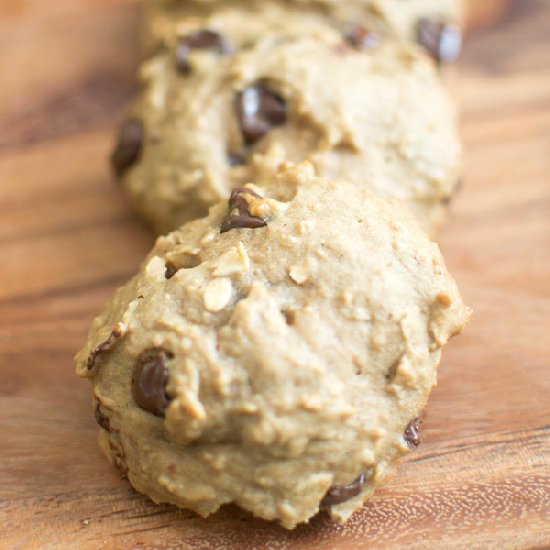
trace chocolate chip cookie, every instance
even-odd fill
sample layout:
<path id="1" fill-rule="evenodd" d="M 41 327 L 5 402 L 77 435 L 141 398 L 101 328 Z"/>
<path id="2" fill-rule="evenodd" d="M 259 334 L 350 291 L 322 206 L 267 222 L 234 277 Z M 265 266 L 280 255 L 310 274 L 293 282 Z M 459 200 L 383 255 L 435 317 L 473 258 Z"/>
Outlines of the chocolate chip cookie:
<path id="1" fill-rule="evenodd" d="M 437 227 L 460 176 L 461 149 L 457 132 L 454 107 L 446 93 L 433 61 L 416 46 L 392 41 L 373 42 L 360 28 L 344 33 L 323 25 L 317 35 L 267 37 L 230 55 L 232 38 L 225 33 L 194 29 L 183 36 L 183 42 L 150 58 L 142 67 L 143 92 L 123 128 L 113 159 L 113 167 L 138 210 L 161 232 L 172 230 L 185 222 L 206 214 L 210 206 L 250 180 L 262 185 L 272 177 L 280 163 L 310 160 L 322 176 L 344 178 L 381 195 L 405 200 L 425 229 L 431 232 Z"/>
<path id="2" fill-rule="evenodd" d="M 419 444 L 418 419 L 435 380 L 443 344 L 462 331 L 469 314 L 435 244 L 431 243 L 407 209 L 399 202 L 377 197 L 367 189 L 372 186 L 316 178 L 311 163 L 282 169 L 266 190 L 250 184 L 234 189 L 229 199 L 215 205 L 207 216 L 159 239 L 136 277 L 123 287 L 93 324 L 87 344 L 77 355 L 77 374 L 91 379 L 102 448 L 137 490 L 160 502 L 169 502 L 207 516 L 231 501 L 262 518 L 280 521 L 287 529 L 306 521 L 323 508 L 343 522 L 392 472 L 397 460 Z"/>

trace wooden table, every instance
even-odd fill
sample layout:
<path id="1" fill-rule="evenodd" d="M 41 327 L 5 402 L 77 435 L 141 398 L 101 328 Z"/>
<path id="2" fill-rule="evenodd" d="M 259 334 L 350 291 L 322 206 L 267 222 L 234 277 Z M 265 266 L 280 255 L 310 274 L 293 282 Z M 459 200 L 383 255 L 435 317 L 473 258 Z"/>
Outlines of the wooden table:
<path id="1" fill-rule="evenodd" d="M 464 110 L 463 132 L 467 147 L 464 188 L 439 239 L 447 261 L 475 315 L 465 335 L 453 341 L 445 353 L 438 386 L 427 410 L 423 444 L 404 464 L 395 480 L 377 493 L 345 528 L 331 523 L 324 514 L 291 533 L 229 506 L 207 521 L 169 506 L 156 506 L 132 490 L 105 461 L 98 450 L 88 382 L 74 377 L 72 356 L 84 341 L 89 322 L 115 288 L 133 274 L 152 242 L 152 236 L 131 214 L 119 190 L 112 183 L 105 163 L 114 130 L 135 90 L 134 74 L 139 58 L 136 35 L 138 10 L 136 3 L 120 0 L 1 0 L 0 5 L 0 482 L 0 548 L 171 548 L 192 549 L 245 548 L 301 549 L 410 548 L 550 548 L 550 4 L 546 0 L 474 1 L 476 26 L 470 31 L 459 74 L 447 77 Z"/>

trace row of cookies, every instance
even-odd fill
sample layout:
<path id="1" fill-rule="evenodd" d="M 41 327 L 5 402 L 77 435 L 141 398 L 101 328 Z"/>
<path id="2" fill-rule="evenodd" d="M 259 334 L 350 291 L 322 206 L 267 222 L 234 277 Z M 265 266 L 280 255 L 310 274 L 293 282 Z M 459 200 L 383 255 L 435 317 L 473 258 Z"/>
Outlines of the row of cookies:
<path id="1" fill-rule="evenodd" d="M 159 239 L 135 278 L 121 288 L 93 324 L 86 344 L 77 356 L 77 373 L 92 380 L 101 447 L 134 487 L 158 502 L 170 502 L 207 516 L 229 502 L 291 529 L 325 508 L 335 519 L 346 520 L 394 470 L 395 462 L 418 444 L 418 417 L 434 384 L 443 345 L 464 328 L 470 314 L 438 250 L 417 222 L 432 230 L 458 179 L 460 150 L 452 107 L 442 87 L 435 63 L 411 41 L 414 26 L 440 3 L 417 0 L 310 1 L 306 0 L 164 0 L 150 3 L 145 42 L 150 53 L 141 70 L 145 88 L 123 129 L 112 163 L 137 207 L 160 232 L 175 230 Z"/>

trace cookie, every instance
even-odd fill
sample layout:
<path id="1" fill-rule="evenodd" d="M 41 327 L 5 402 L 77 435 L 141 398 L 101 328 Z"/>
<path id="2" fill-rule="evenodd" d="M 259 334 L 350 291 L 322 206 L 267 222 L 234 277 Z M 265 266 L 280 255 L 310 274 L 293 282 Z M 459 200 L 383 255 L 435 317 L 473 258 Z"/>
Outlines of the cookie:
<path id="1" fill-rule="evenodd" d="M 348 179 L 359 187 L 367 185 L 376 193 L 405 200 L 426 230 L 433 233 L 460 178 L 461 153 L 454 108 L 431 60 L 415 47 L 388 41 L 366 49 L 350 42 L 339 33 L 324 27 L 325 35 L 259 40 L 254 46 L 231 55 L 222 55 L 223 32 L 208 49 L 189 49 L 179 60 L 175 48 L 154 56 L 142 68 L 144 90 L 123 129 L 112 163 L 136 208 L 161 234 L 207 213 L 210 206 L 229 196 L 231 190 L 251 180 L 261 184 L 272 177 L 280 163 L 310 160 L 323 177 Z"/>
<path id="2" fill-rule="evenodd" d="M 232 2 L 225 0 L 159 0 L 147 2 L 145 40 L 149 51 L 157 45 L 185 33 L 189 24 L 205 27 L 225 29 L 235 27 L 234 46 L 240 48 L 268 34 L 285 35 L 296 31 L 300 33 L 314 31 L 315 26 L 328 24 L 354 35 L 354 29 L 361 28 L 377 35 L 403 40 L 419 41 L 438 61 L 453 61 L 460 52 L 461 42 L 462 0 L 354 0 L 253 0 Z"/>
<path id="3" fill-rule="evenodd" d="M 87 343 L 76 357 L 78 374 L 91 379 L 102 448 L 136 489 L 158 502 L 169 502 L 207 516 L 226 503 L 234 503 L 258 516 L 292 528 L 323 510 L 344 522 L 391 473 L 397 460 L 418 445 L 418 419 L 434 384 L 443 344 L 462 331 L 469 314 L 439 252 L 401 202 L 376 197 L 365 186 L 316 178 L 309 162 L 281 170 L 267 192 L 252 184 L 233 190 L 230 198 L 212 208 L 208 217 L 190 223 L 173 233 L 159 239 L 136 277 L 123 287 L 93 324 Z"/>

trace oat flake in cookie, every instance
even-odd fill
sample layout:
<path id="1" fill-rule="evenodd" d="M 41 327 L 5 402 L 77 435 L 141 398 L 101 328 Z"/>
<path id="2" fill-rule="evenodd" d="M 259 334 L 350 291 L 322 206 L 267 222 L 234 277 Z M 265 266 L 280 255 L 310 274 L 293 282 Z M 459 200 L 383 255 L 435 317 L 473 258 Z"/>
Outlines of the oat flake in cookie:
<path id="1" fill-rule="evenodd" d="M 169 502 L 207 516 L 226 503 L 234 503 L 260 517 L 292 528 L 324 509 L 344 522 L 390 474 L 397 460 L 418 445 L 418 417 L 434 384 L 442 347 L 452 335 L 462 332 L 469 314 L 435 244 L 431 243 L 402 204 L 382 199 L 355 185 L 316 178 L 309 163 L 283 170 L 269 192 L 249 184 L 211 209 L 210 215 L 158 240 L 137 276 L 122 288 L 92 325 L 87 344 L 76 357 L 78 374 L 91 379 L 103 449 L 136 489 L 158 502 Z M 98 355 L 94 350 L 110 338 L 111 346 Z M 115 326 L 118 338 L 110 337 Z"/>

